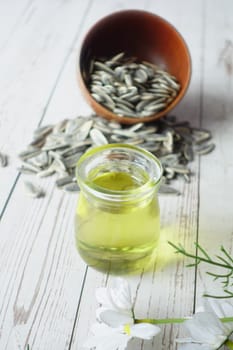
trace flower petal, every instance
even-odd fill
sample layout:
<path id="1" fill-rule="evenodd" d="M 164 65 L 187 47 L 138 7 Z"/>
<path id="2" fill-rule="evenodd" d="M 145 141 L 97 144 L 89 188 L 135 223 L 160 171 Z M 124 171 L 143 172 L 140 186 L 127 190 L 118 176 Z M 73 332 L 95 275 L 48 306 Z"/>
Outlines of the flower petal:
<path id="1" fill-rule="evenodd" d="M 109 290 L 107 288 L 101 287 L 102 288 L 97 288 L 96 292 L 96 296 L 97 302 L 103 306 L 103 307 L 110 308 L 114 308 L 114 306 L 111 301 L 111 298 L 109 294 Z"/>
<path id="2" fill-rule="evenodd" d="M 126 349 L 129 338 L 125 335 L 121 334 L 119 334 L 112 336 L 113 335 L 99 336 L 93 336 L 88 339 L 83 345 L 84 348 L 91 349 L 95 348 L 97 350 L 101 350 Z"/>
<path id="3" fill-rule="evenodd" d="M 161 329 L 157 326 L 151 324 L 145 323 L 138 323 L 140 324 L 136 324 L 130 327 L 131 331 L 130 335 L 133 337 L 136 337 L 142 339 L 150 339 L 160 333 Z"/>
<path id="4" fill-rule="evenodd" d="M 99 319 L 106 324 L 111 327 L 118 327 L 127 324 L 133 324 L 133 318 L 129 315 L 117 311 L 111 310 L 103 310 L 103 311 L 99 313 Z"/>
<path id="5" fill-rule="evenodd" d="M 215 299 L 204 299 L 205 303 L 204 303 L 206 311 L 211 311 L 215 313 L 219 318 L 229 317 L 233 317 L 233 305 L 231 301 L 229 300 L 221 300 L 221 303 L 219 300 Z M 226 334 L 230 334 L 233 330 L 233 322 L 226 322 L 228 323 L 223 323 L 223 327 L 225 328 L 226 332 Z"/>
<path id="6" fill-rule="evenodd" d="M 101 324 L 97 323 L 92 326 L 91 331 L 93 334 L 93 336 L 90 336 L 88 340 L 83 344 L 83 347 L 90 349 L 94 348 L 97 350 L 111 350 L 116 349 L 118 348 L 123 350 L 126 349 L 128 342 L 131 338 L 124 334 L 119 332 L 119 330 L 111 328 L 104 324 Z"/>
<path id="7" fill-rule="evenodd" d="M 199 344 L 190 343 L 188 344 L 182 344 L 178 346 L 178 349 L 181 350 L 213 350 L 214 348 L 207 345 Z"/>
<path id="8" fill-rule="evenodd" d="M 111 292 L 112 300 L 119 309 L 130 310 L 132 309 L 133 305 L 133 301 L 132 299 L 130 287 L 127 281 L 127 280 L 120 278 L 116 278 L 115 283 L 115 288 L 112 288 Z"/>
<path id="9" fill-rule="evenodd" d="M 200 313 L 196 313 L 193 318 L 188 320 L 184 322 L 184 326 L 188 329 L 191 336 L 194 342 L 197 342 L 206 344 L 215 345 L 215 347 L 220 346 L 226 337 L 223 326 L 222 324 L 214 313 L 206 312 L 202 312 Z"/>
<path id="10" fill-rule="evenodd" d="M 107 334 L 115 334 L 117 331 L 114 329 L 104 324 L 98 323 L 94 323 L 91 328 L 91 332 L 96 336 L 105 336 Z"/>
<path id="11" fill-rule="evenodd" d="M 118 310 L 122 310 L 131 311 L 133 306 L 133 302 L 129 285 L 127 281 L 121 278 L 116 278 L 115 283 L 115 287 L 113 288 L 108 287 L 104 288 L 98 288 L 96 291 L 96 298 L 99 303 L 104 307 L 109 309 Z"/>
<path id="12" fill-rule="evenodd" d="M 194 340 L 191 338 L 179 338 L 174 341 L 179 344 L 178 347 L 179 349 L 186 350 L 198 349 L 205 350 L 213 350 L 213 346 L 206 345 L 199 343 L 194 343 Z"/>

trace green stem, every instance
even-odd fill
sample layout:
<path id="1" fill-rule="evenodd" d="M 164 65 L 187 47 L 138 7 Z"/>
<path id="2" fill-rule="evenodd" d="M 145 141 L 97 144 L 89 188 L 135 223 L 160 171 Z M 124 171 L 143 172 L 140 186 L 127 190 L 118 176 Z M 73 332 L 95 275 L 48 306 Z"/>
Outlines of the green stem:
<path id="1" fill-rule="evenodd" d="M 233 322 L 233 317 L 223 317 L 225 318 L 220 318 L 221 322 L 225 323 L 229 322 Z"/>
<path id="2" fill-rule="evenodd" d="M 205 263 L 211 264 L 217 266 L 233 270 L 233 266 L 232 266 L 229 264 L 223 264 L 213 260 L 209 258 L 205 258 L 201 256 L 196 255 L 189 253 L 182 247 L 180 247 L 169 241 L 168 240 L 168 244 L 172 246 L 172 247 L 176 249 L 176 253 L 178 253 L 182 254 L 187 257 L 192 258 L 196 260 L 199 260 Z M 198 244 L 196 245 L 198 249 L 202 249 Z M 205 256 L 207 256 L 206 253 Z"/>
<path id="3" fill-rule="evenodd" d="M 169 318 L 165 319 L 135 319 L 134 322 L 137 323 L 142 323 L 159 324 L 171 324 L 182 323 L 189 319 L 190 318 Z M 233 317 L 226 317 L 224 318 L 220 318 L 220 321 L 224 323 L 231 322 L 233 322 Z"/>
<path id="4" fill-rule="evenodd" d="M 182 323 L 186 320 L 188 319 L 184 318 L 169 318 L 167 319 L 135 319 L 135 323 L 144 323 L 157 324 L 161 324 L 178 323 Z"/>
<path id="5" fill-rule="evenodd" d="M 229 349 L 233 350 L 233 342 L 232 341 L 228 339 L 225 344 Z"/>

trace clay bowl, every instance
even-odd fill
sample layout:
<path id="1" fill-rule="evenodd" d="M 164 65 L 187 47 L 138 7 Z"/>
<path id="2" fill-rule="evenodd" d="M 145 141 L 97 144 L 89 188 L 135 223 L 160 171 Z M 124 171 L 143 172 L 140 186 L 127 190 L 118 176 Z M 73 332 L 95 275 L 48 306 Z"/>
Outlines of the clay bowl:
<path id="1" fill-rule="evenodd" d="M 139 10 L 124 10 L 109 15 L 103 18 L 94 25 L 87 33 L 82 43 L 78 59 L 78 81 L 85 98 L 95 112 L 106 119 L 113 120 L 126 124 L 132 124 L 140 122 L 149 122 L 161 118 L 174 108 L 184 96 L 189 84 L 191 73 L 191 61 L 187 45 L 182 37 L 173 26 L 161 17 L 151 13 Z M 136 118 L 127 116 L 118 116 L 99 103 L 92 97 L 88 88 L 90 64 L 93 58 L 104 57 L 109 58 L 120 52 L 125 52 L 126 56 L 135 56 L 141 61 L 145 60 L 158 65 L 165 70 L 176 77 L 181 85 L 181 89 L 176 97 L 166 108 L 159 112 L 148 117 L 140 117 Z"/>

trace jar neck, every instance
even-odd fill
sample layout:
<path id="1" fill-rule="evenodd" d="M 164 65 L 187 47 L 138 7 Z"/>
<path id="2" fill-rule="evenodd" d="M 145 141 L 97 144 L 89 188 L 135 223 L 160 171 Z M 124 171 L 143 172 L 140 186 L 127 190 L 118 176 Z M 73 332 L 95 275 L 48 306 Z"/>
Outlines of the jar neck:
<path id="1" fill-rule="evenodd" d="M 122 144 L 111 144 L 103 146 L 97 147 L 82 156 L 79 161 L 77 167 L 77 179 L 80 187 L 84 194 L 92 200 L 96 200 L 108 203 L 111 205 L 130 205 L 149 200 L 154 196 L 159 185 L 162 173 L 162 168 L 158 159 L 150 153 L 138 147 Z"/>
<path id="2" fill-rule="evenodd" d="M 157 191 L 159 187 L 159 182 L 157 185 L 150 188 L 138 188 L 137 191 L 133 190 L 123 191 L 112 191 L 95 188 L 87 183 L 83 183 L 79 182 L 80 187 L 83 194 L 89 201 L 93 201 L 107 205 L 113 207 L 118 207 L 123 205 L 126 206 L 143 206 L 151 200 L 157 195 Z"/>

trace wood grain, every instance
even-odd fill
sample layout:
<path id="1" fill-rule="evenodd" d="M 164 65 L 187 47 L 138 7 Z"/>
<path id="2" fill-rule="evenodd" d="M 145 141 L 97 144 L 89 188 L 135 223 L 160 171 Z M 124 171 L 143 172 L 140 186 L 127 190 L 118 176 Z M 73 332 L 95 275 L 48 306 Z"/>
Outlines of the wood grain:
<path id="1" fill-rule="evenodd" d="M 0 151 L 10 154 L 10 165 L 0 170 L 0 349 L 5 350 L 22 349 L 28 343 L 36 350 L 81 350 L 95 317 L 96 302 L 95 289 L 100 286 L 111 285 L 115 277 L 102 274 L 86 267 L 75 250 L 73 222 L 77 196 L 67 194 L 55 188 L 53 177 L 41 180 L 37 179 L 46 191 L 46 197 L 35 200 L 25 196 L 23 182 L 26 176 L 19 176 L 17 169 L 17 154 L 30 141 L 33 130 L 40 124 L 56 123 L 62 119 L 91 113 L 79 90 L 76 79 L 76 62 L 82 40 L 88 29 L 100 18 L 114 11 L 130 8 L 144 9 L 162 16 L 173 24 L 180 32 L 188 44 L 192 59 L 192 80 L 186 96 L 171 114 L 177 115 L 180 120 L 187 120 L 194 126 L 201 126 L 211 130 L 216 144 L 216 149 L 212 154 L 198 158 L 191 164 L 193 175 L 190 185 L 180 181 L 174 184 L 183 194 L 177 197 L 160 197 L 161 217 L 161 237 L 155 260 L 149 270 L 127 278 L 135 295 L 135 311 L 137 318 L 154 317 L 160 318 L 189 316 L 200 302 L 202 292 L 208 288 L 217 293 L 220 288 L 205 275 L 206 267 L 202 266 L 196 271 L 185 267 L 188 260 L 176 255 L 166 240 L 182 243 L 188 250 L 196 251 L 193 244 L 197 240 L 207 248 L 211 254 L 215 254 L 220 244 L 224 244 L 232 253 L 233 225 L 232 216 L 233 166 L 231 154 L 233 129 L 232 125 L 233 47 L 232 41 L 233 21 L 231 17 L 233 6 L 231 0 L 191 1 L 153 0 L 119 1 L 88 1 L 34 0 L 23 1 L 10 0 L 0 3 L 0 12 L 4 15 L 0 25 Z M 128 346 L 129 350 L 149 349 L 176 350 L 175 338 L 185 334 L 180 326 L 168 325 L 163 327 L 160 337 L 142 342 L 135 340 Z"/>
<path id="2" fill-rule="evenodd" d="M 230 69 L 233 60 L 232 41 L 233 20 L 229 18 L 226 19 L 226 11 L 230 11 L 231 3 L 227 0 L 224 7 L 220 6 L 216 0 L 213 3 L 217 11 L 212 15 L 209 13 L 212 2 L 207 2 L 205 11 L 206 17 L 205 52 L 203 86 L 203 102 L 202 123 L 203 127 L 211 130 L 216 143 L 216 148 L 214 152 L 201 160 L 200 195 L 199 234 L 200 243 L 209 251 L 210 255 L 219 254 L 220 245 L 224 245 L 232 256 L 233 223 L 232 216 L 232 203 L 233 183 L 232 178 L 233 164 L 231 155 L 233 126 L 232 122 L 233 106 L 232 96 L 233 92 L 233 75 Z M 203 290 L 221 292 L 221 285 L 211 280 L 205 273 L 208 267 L 204 265 L 200 267 L 200 272 L 198 282 L 198 297 L 202 294 Z M 211 43 L 213 34 L 215 35 L 215 43 L 214 48 Z M 216 30 L 216 28 L 221 28 L 221 30 Z"/>
<path id="3" fill-rule="evenodd" d="M 3 52 L 0 57 L 0 72 L 1 76 L 0 83 L 0 113 L 1 117 L 0 126 L 0 151 L 9 155 L 9 167 L 1 169 L 0 196 L 0 218 L 18 177 L 17 167 L 19 163 L 17 159 L 17 154 L 21 150 L 28 144 L 31 139 L 32 132 L 43 119 L 58 81 L 61 73 L 72 50 L 80 29 L 83 19 L 83 15 L 88 8 L 88 2 L 83 2 L 71 1 L 67 3 L 55 0 L 49 1 L 41 0 L 43 1 L 30 2 L 25 10 L 21 14 L 22 18 L 18 19 L 21 24 L 14 34 L 9 37 Z M 66 23 L 66 31 L 64 29 L 63 23 Z"/>

